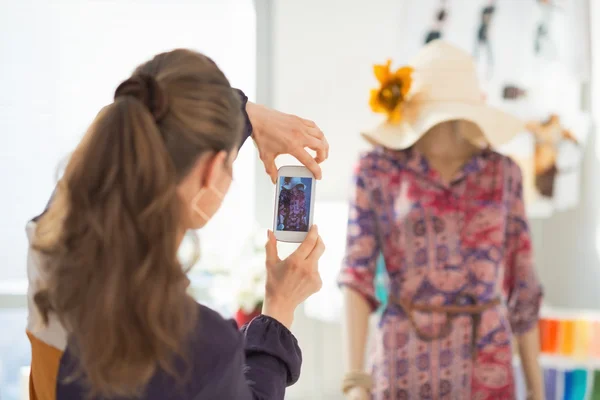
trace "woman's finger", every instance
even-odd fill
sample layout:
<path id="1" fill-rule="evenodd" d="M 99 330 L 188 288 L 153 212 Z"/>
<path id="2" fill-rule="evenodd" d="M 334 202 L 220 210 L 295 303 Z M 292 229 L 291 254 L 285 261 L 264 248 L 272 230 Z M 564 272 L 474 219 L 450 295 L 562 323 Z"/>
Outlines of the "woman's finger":
<path id="1" fill-rule="evenodd" d="M 328 155 L 328 143 L 324 140 L 320 140 L 312 136 L 306 135 L 305 140 L 305 146 L 315 151 L 316 153 L 315 162 L 320 163 L 326 160 Z"/>
<path id="2" fill-rule="evenodd" d="M 315 160 L 317 163 L 321 163 L 327 160 L 329 152 L 328 144 L 326 143 L 324 144 L 327 146 L 324 146 L 316 150 L 316 155 Z"/>
<path id="3" fill-rule="evenodd" d="M 329 155 L 329 144 L 325 136 L 321 130 L 315 125 L 315 127 L 306 129 L 306 136 L 316 138 L 319 142 L 319 146 L 314 146 L 323 150 L 324 155 L 320 155 L 317 157 L 319 162 L 325 161 Z M 318 150 L 312 147 L 310 147 L 314 150 Z"/>
<path id="4" fill-rule="evenodd" d="M 291 256 L 297 258 L 300 260 L 306 260 L 312 252 L 316 245 L 318 241 L 319 237 L 318 233 L 318 229 L 316 225 L 313 225 L 310 229 L 306 237 L 295 252 Z"/>
<path id="5" fill-rule="evenodd" d="M 273 184 L 276 184 L 277 182 L 278 171 L 275 162 L 274 157 L 273 159 L 269 158 L 270 159 L 264 159 L 263 161 L 265 168 L 266 173 L 269 175 Z"/>
<path id="6" fill-rule="evenodd" d="M 315 159 L 303 148 L 298 150 L 291 154 L 300 162 L 310 170 L 312 174 L 317 178 L 315 179 L 321 179 L 322 173 L 321 168 Z"/>
<path id="7" fill-rule="evenodd" d="M 316 244 L 308 258 L 309 261 L 315 265 L 315 270 L 318 270 L 318 262 L 321 257 L 324 253 L 326 249 L 325 245 L 321 237 L 319 236 Z"/>
<path id="8" fill-rule="evenodd" d="M 266 263 L 268 267 L 272 266 L 276 264 L 281 261 L 279 258 L 278 254 L 276 238 L 271 230 L 267 231 L 268 240 L 265 247 L 266 251 Z"/>
<path id="9" fill-rule="evenodd" d="M 325 154 L 324 157 L 317 157 L 319 163 L 327 159 L 329 154 L 329 145 L 327 140 L 324 134 L 318 126 L 314 122 L 309 120 L 301 119 L 302 123 L 308 128 L 304 130 L 307 135 L 318 139 L 321 143 L 319 147 L 323 148 Z M 310 147 L 316 151 L 317 149 Z"/>
<path id="10" fill-rule="evenodd" d="M 323 138 L 324 143 L 325 159 L 323 161 L 327 159 L 328 159 L 329 155 L 329 151 L 330 149 L 329 144 L 326 138 Z"/>
<path id="11" fill-rule="evenodd" d="M 323 139 L 325 137 L 323 132 L 321 130 L 314 122 L 309 120 L 301 119 L 303 124 L 307 129 L 305 131 L 310 135 L 319 139 Z"/>

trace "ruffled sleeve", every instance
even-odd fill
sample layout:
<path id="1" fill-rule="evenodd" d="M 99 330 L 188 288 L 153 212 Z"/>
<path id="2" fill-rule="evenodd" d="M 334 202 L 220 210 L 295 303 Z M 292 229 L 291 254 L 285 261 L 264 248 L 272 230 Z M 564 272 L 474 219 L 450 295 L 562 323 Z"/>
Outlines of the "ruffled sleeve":
<path id="1" fill-rule="evenodd" d="M 246 377 L 249 381 L 254 382 L 254 389 L 258 388 L 262 391 L 273 393 L 268 399 L 283 398 L 285 387 L 292 385 L 298 381 L 302 362 L 302 354 L 295 337 L 287 328 L 276 320 L 267 316 L 261 315 L 252 320 L 249 324 L 245 325 L 241 330 L 245 337 L 245 351 L 247 370 Z M 267 378 L 271 374 L 271 379 Z"/>
<path id="2" fill-rule="evenodd" d="M 299 379 L 302 360 L 302 355 L 296 339 L 290 331 L 275 319 L 262 315 L 257 317 L 238 331 L 236 322 L 221 320 L 216 323 L 217 317 L 209 317 L 214 312 L 205 310 L 202 327 L 206 339 L 201 345 L 197 344 L 196 372 L 193 379 L 194 399 L 270 400 L 284 400 L 286 387 L 293 384 Z"/>
<path id="3" fill-rule="evenodd" d="M 208 398 L 215 398 L 245 400 L 284 400 L 286 388 L 299 380 L 302 358 L 301 351 L 295 338 L 287 328 L 274 319 L 261 315 L 240 329 L 243 336 L 238 348 L 231 359 L 226 370 L 218 372 L 219 380 L 223 383 L 213 396 Z"/>
<path id="4" fill-rule="evenodd" d="M 506 234 L 506 267 L 504 284 L 507 297 L 507 302 L 511 327 L 514 334 L 519 335 L 524 334 L 537 324 L 543 295 L 543 291 L 535 270 L 533 262 L 532 244 L 523 196 L 523 187 L 521 170 L 517 164 L 510 160 L 508 170 L 508 178 L 506 182 L 508 205 L 508 214 Z"/>
<path id="5" fill-rule="evenodd" d="M 371 190 L 368 185 L 371 161 L 368 156 L 362 156 L 356 168 L 352 183 L 347 232 L 347 241 L 345 258 L 338 279 L 338 284 L 352 289 L 364 297 L 371 306 L 372 311 L 376 310 L 380 304 L 375 293 L 374 281 L 377 261 L 381 251 L 376 228 L 376 217 L 371 200 Z"/>

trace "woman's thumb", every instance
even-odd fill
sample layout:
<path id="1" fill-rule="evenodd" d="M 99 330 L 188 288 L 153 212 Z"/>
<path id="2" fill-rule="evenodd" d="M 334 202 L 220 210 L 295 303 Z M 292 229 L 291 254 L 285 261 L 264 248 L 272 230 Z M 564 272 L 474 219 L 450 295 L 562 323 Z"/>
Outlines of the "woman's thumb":
<path id="1" fill-rule="evenodd" d="M 277 242 L 273 233 L 270 229 L 267 232 L 268 240 L 266 244 L 266 261 L 268 265 L 272 265 L 279 262 L 277 247 Z"/>
<path id="2" fill-rule="evenodd" d="M 278 171 L 277 167 L 275 163 L 275 159 L 269 156 L 264 162 L 266 172 L 270 177 L 272 181 L 273 185 L 277 183 Z"/>

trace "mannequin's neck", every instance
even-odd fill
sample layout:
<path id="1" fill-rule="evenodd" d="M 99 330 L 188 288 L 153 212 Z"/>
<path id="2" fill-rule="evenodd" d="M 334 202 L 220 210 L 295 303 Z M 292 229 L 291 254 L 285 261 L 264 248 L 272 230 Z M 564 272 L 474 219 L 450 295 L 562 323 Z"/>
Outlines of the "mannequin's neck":
<path id="1" fill-rule="evenodd" d="M 466 158 L 471 156 L 476 152 L 476 148 L 467 140 L 463 136 L 460 131 L 462 123 L 458 122 L 448 122 L 439 125 L 433 128 L 418 141 L 415 146 L 418 150 L 428 157 L 446 159 Z"/>

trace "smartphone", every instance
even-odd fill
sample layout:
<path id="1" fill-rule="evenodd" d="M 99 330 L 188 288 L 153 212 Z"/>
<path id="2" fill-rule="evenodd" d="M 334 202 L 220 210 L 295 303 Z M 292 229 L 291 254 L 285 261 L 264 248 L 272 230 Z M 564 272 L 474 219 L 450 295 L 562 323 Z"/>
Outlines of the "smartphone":
<path id="1" fill-rule="evenodd" d="M 277 240 L 282 242 L 299 243 L 303 241 L 313 223 L 313 214 L 316 184 L 316 180 L 313 175 L 306 167 L 300 166 L 283 166 L 278 171 L 274 216 L 273 231 Z"/>

